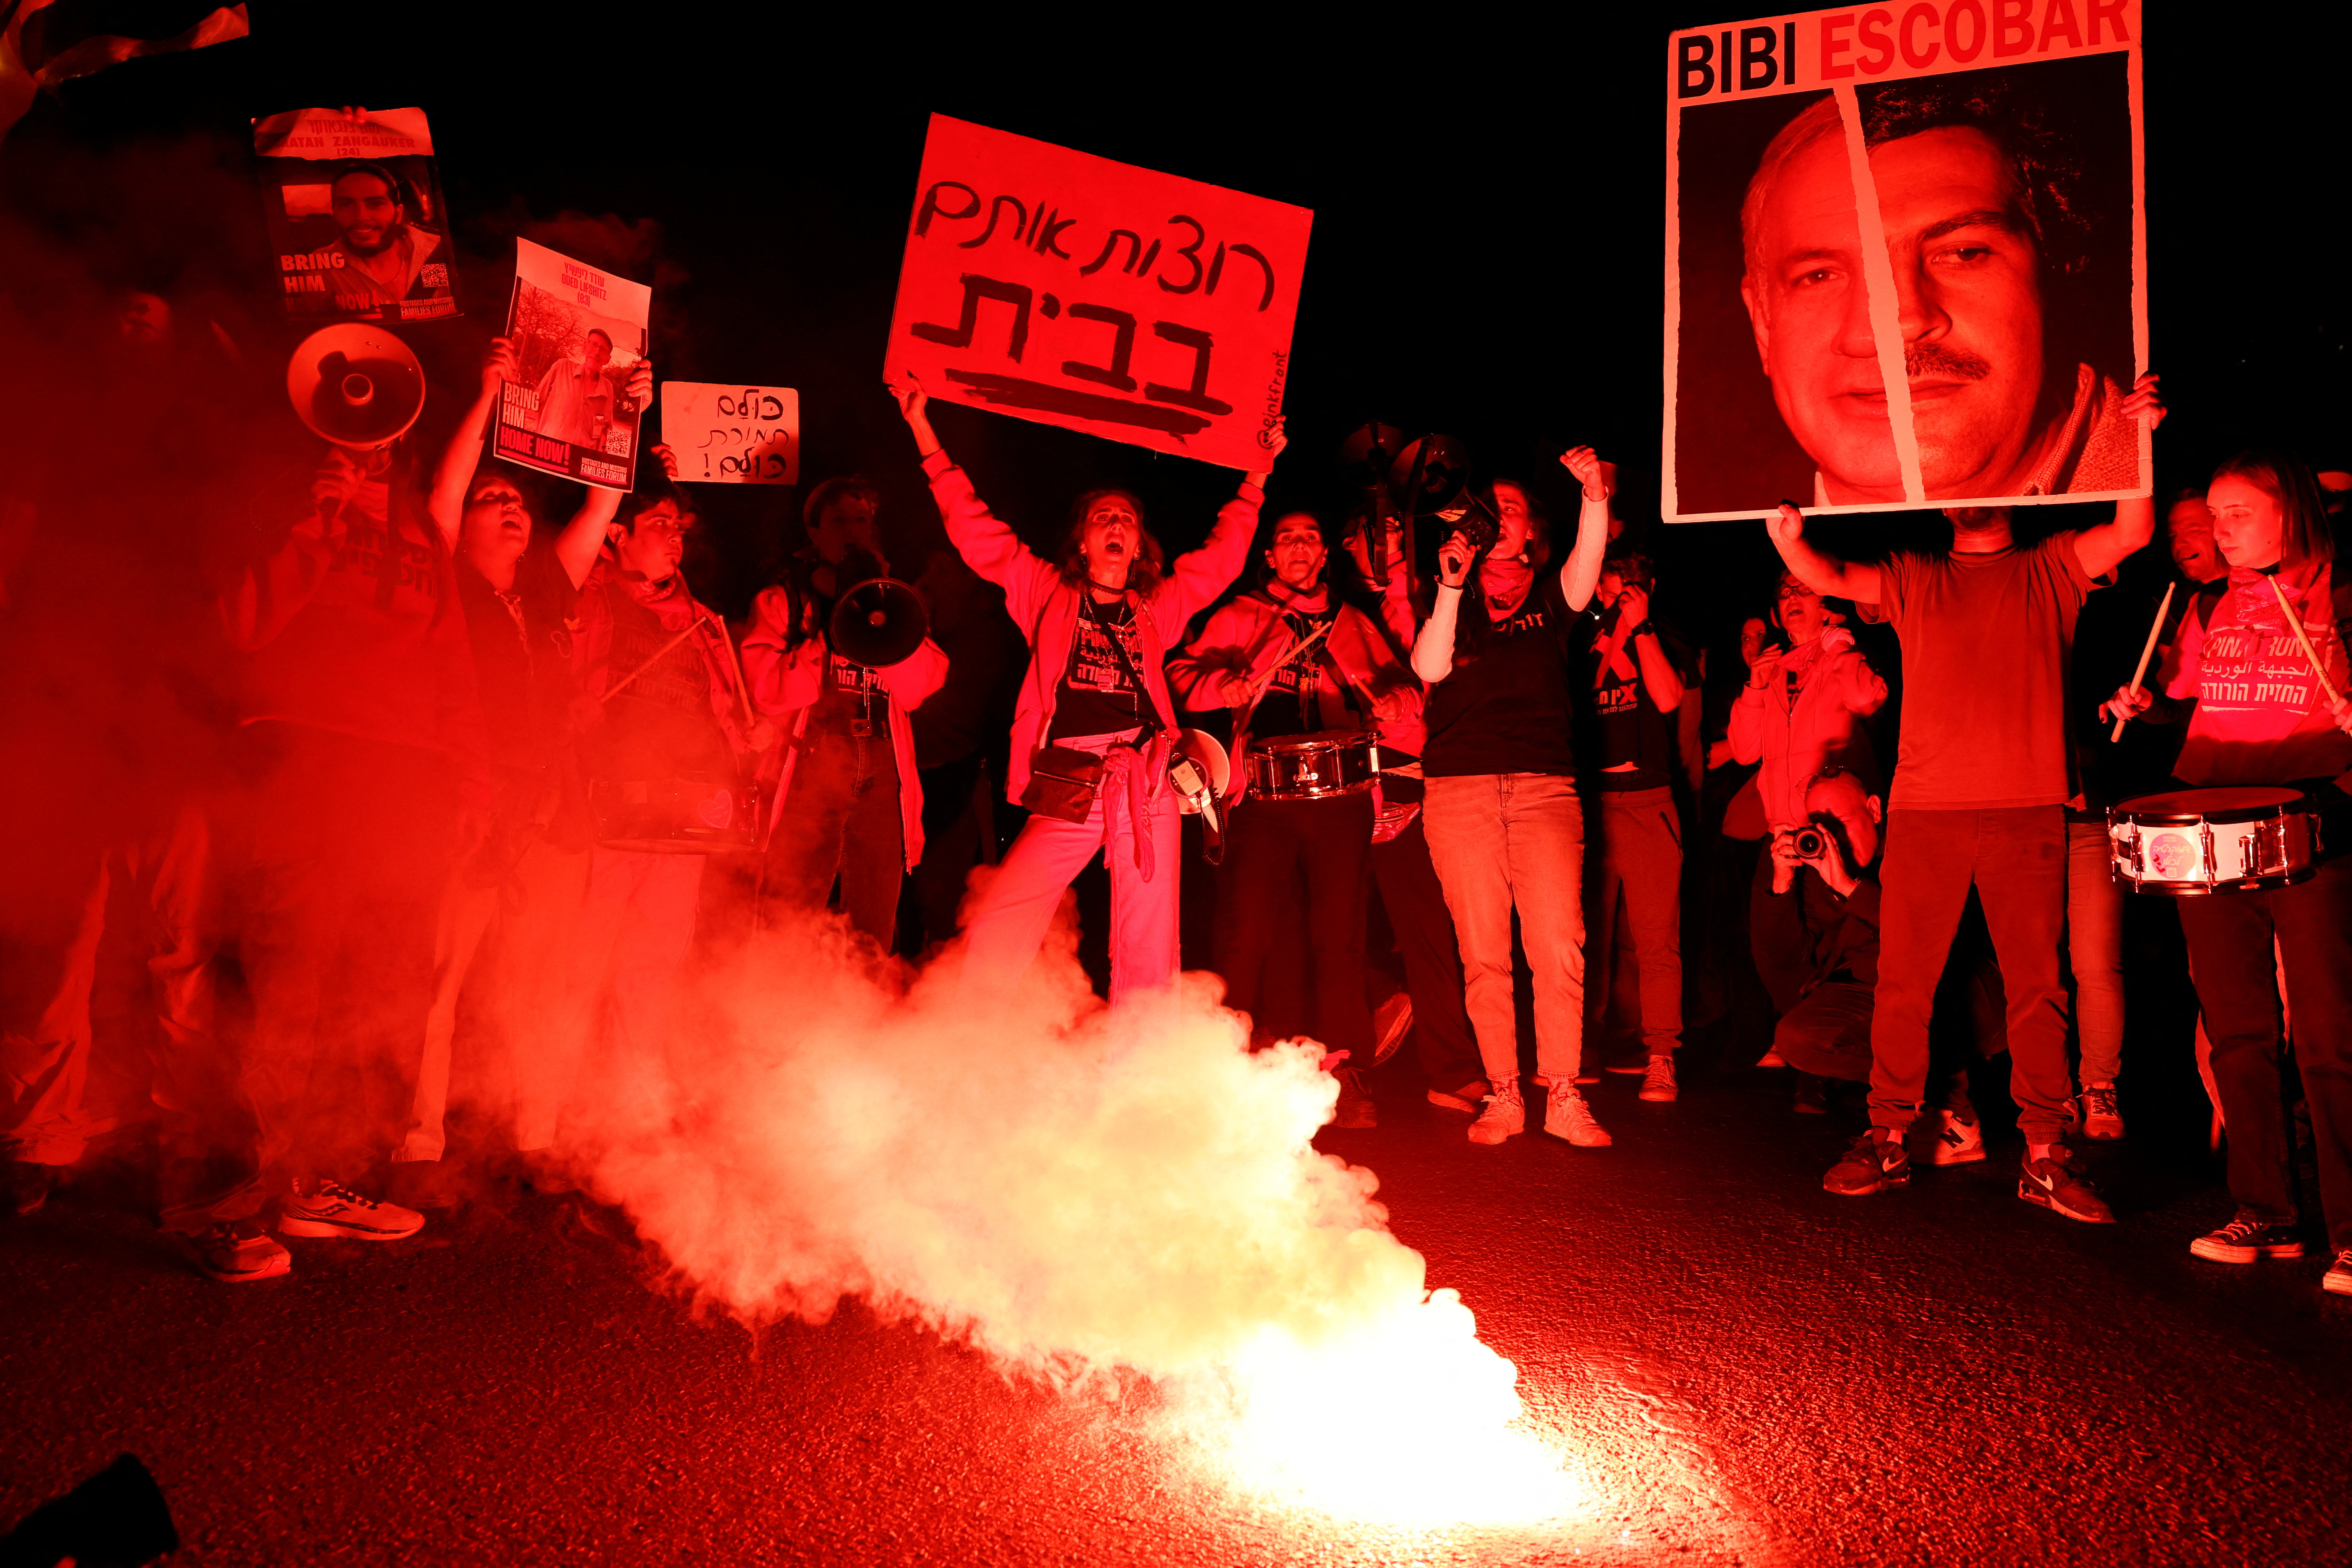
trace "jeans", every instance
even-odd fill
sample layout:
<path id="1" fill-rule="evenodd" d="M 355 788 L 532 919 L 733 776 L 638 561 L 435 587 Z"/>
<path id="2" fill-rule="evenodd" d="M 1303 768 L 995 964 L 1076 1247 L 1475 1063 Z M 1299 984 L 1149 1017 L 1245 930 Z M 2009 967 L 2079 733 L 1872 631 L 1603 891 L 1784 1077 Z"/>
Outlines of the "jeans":
<path id="1" fill-rule="evenodd" d="M 976 889 L 965 906 L 966 950 L 963 988 L 971 1005 L 981 1007 L 1017 984 L 1042 944 L 1065 891 L 1097 852 L 1105 854 L 1111 886 L 1110 1002 L 1168 986 L 1178 973 L 1181 837 L 1179 810 L 1171 789 L 1157 789 L 1147 824 L 1154 866 L 1148 881 L 1137 864 L 1135 835 L 1139 826 L 1121 805 L 1114 829 L 1106 823 L 1106 795 L 1114 785 L 1106 781 L 1084 822 L 1075 823 L 1033 815 L 992 877 Z M 1101 753 L 1118 737 L 1060 737 L 1057 745 Z"/>
<path id="2" fill-rule="evenodd" d="M 2073 1088 L 2065 1055 L 2067 1007 L 2058 953 L 2066 910 L 2066 835 L 2061 806 L 1980 810 L 1893 810 L 1889 815 L 1882 871 L 1881 953 L 1874 1017 L 1870 1111 L 1873 1126 L 1901 1131 L 1920 1109 L 1929 1071 L 1928 1029 L 1935 995 L 1972 884 L 1988 921 L 2003 985 L 2012 1094 L 2029 1143 L 2055 1142 Z"/>
<path id="3" fill-rule="evenodd" d="M 1525 773 L 1429 778 L 1423 815 L 1432 858 L 1456 929 L 1471 1017 L 1488 1080 L 1515 1080 L 1518 1068 L 1512 954 L 1512 917 L 1515 908 L 1534 983 L 1538 1071 L 1555 1084 L 1571 1083 L 1580 1069 L 1583 1005 L 1582 814 L 1572 778 Z"/>
<path id="4" fill-rule="evenodd" d="M 797 761 L 768 854 L 767 895 L 788 907 L 820 910 L 827 901 L 836 875 L 840 878 L 843 908 L 853 926 L 888 950 L 895 942 L 904 853 L 898 778 L 887 726 L 872 736 L 860 737 L 828 730 L 812 730 L 812 742 Z"/>
<path id="5" fill-rule="evenodd" d="M 1351 1066 L 1370 1067 L 1374 1041 L 1365 991 L 1364 931 L 1373 811 L 1370 795 L 1318 800 L 1244 799 L 1234 807 L 1224 859 L 1217 879 L 1217 921 L 1213 947 L 1216 967 L 1227 981 L 1226 1005 L 1255 1017 L 1260 1013 L 1265 962 L 1277 944 L 1278 924 L 1294 909 L 1301 912 L 1314 1037 L 1328 1051 L 1348 1050 Z"/>
<path id="6" fill-rule="evenodd" d="M 2125 893 L 2111 876 L 2111 843 L 2105 822 L 2067 824 L 2067 925 L 2069 959 L 2074 980 L 2074 1016 L 2080 1055 L 2081 1083 L 2114 1082 L 2119 1075 L 2126 1012 L 2122 969 L 2122 932 Z"/>
<path id="7" fill-rule="evenodd" d="M 1611 988 L 1605 978 L 1612 973 L 1618 903 L 1622 900 L 1638 973 L 1638 992 L 1643 1045 L 1648 1057 L 1672 1056 L 1681 1041 L 1683 975 L 1680 940 L 1681 823 L 1670 787 L 1598 794 L 1598 854 L 1593 858 L 1587 952 L 1588 973 L 1596 977 L 1587 989 L 1586 1037 L 1596 1040 Z"/>
<path id="8" fill-rule="evenodd" d="M 2294 1013 L 2294 1051 L 2308 1105 L 2331 1250 L 2352 1247 L 2352 856 L 2325 861 L 2315 879 L 2295 887 L 2177 900 L 2211 1046 L 2211 1065 L 2227 1121 L 2229 1187 L 2235 1202 L 2273 1220 L 2293 1220 L 2298 1213 L 2291 1166 L 2293 1142 L 2281 1091 L 2282 1003 L 2273 973 L 2273 941 Z"/>
<path id="9" fill-rule="evenodd" d="M 1465 1087 L 1485 1075 L 1465 1005 L 1460 945 L 1430 853 L 1423 813 L 1417 815 L 1392 840 L 1371 846 L 1371 863 L 1385 911 L 1403 964 L 1406 989 L 1412 1004 L 1416 1050 L 1433 1088 L 1444 1090 Z"/>

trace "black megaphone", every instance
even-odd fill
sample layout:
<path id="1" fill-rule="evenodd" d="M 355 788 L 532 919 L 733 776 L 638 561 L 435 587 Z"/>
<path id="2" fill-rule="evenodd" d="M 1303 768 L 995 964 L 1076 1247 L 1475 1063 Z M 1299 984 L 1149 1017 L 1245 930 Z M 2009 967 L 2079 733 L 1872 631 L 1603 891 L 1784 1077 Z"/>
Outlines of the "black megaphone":
<path id="1" fill-rule="evenodd" d="M 833 653 L 854 663 L 873 668 L 886 668 L 899 663 L 914 653 L 928 635 L 928 612 L 919 595 L 909 584 L 886 576 L 877 576 L 854 584 L 839 595 L 828 625 L 828 638 Z"/>

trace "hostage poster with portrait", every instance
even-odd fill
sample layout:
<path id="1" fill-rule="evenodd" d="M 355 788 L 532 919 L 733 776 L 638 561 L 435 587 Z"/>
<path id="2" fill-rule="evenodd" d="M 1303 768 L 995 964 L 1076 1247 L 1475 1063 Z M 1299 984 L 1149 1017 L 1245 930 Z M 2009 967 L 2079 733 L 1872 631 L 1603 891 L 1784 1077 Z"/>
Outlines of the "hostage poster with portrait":
<path id="1" fill-rule="evenodd" d="M 255 122 L 254 132 L 268 226 L 287 314 L 306 325 L 356 321 L 407 321 L 457 316 L 448 228 L 425 114 L 419 109 L 362 111 L 363 119 L 341 110 L 309 109 L 277 114 Z"/>
<path id="2" fill-rule="evenodd" d="M 1312 213 L 1304 208 L 1084 153 L 934 113 L 929 123 L 886 357 L 886 374 L 916 374 L 933 398 L 970 405 L 1244 470 L 1264 468 L 1281 409 Z"/>
<path id="3" fill-rule="evenodd" d="M 642 410 L 625 393 L 629 374 L 646 354 L 651 289 L 518 238 L 515 284 L 506 331 L 519 360 L 520 380 L 504 385 L 497 416 L 493 450 L 507 460 L 592 485 L 624 490 L 633 489 Z"/>
<path id="4" fill-rule="evenodd" d="M 1666 50 L 1668 163 L 1664 438 L 1664 512 L 1674 521 L 1762 517 L 1784 500 L 1828 512 L 2090 500 L 2150 494 L 2153 475 L 2147 430 L 2121 406 L 2148 361 L 2139 0 L 1912 0 L 1722 24 L 1673 34 Z"/>

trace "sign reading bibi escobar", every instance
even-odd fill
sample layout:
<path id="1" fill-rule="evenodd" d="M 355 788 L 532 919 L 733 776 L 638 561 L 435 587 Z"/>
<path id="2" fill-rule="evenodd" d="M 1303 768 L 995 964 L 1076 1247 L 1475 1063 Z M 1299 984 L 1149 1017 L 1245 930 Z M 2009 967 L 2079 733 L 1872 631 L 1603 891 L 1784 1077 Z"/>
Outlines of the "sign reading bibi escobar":
<path id="1" fill-rule="evenodd" d="M 1280 408 L 1312 213 L 1306 209 L 1121 163 L 936 114 L 931 117 L 886 358 L 887 374 L 915 373 L 932 395 L 1237 468 L 1262 468 Z"/>
<path id="2" fill-rule="evenodd" d="M 2147 357 L 2138 0 L 1916 0 L 1799 14 L 1681 32 L 1669 40 L 1665 426 L 1666 513 L 1675 521 L 1762 516 L 1784 499 L 1829 511 L 2087 500 L 2150 493 L 2146 431 L 2121 406 Z"/>

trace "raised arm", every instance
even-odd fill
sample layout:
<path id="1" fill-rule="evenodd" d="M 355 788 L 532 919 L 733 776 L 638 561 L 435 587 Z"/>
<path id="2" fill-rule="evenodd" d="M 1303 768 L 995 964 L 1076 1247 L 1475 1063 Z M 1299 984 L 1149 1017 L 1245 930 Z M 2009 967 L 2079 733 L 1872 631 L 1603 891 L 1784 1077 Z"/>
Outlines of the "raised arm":
<path id="1" fill-rule="evenodd" d="M 963 472 L 952 464 L 927 417 L 928 395 L 912 374 L 886 383 L 914 436 L 924 471 L 951 543 L 974 573 L 1006 591 L 1007 611 L 1026 639 L 1034 637 L 1037 608 L 1059 576 L 1055 568 L 1024 545 L 1012 529 L 993 515 Z"/>
<path id="2" fill-rule="evenodd" d="M 1412 648 L 1412 668 L 1420 679 L 1433 687 L 1449 678 L 1453 668 L 1453 654 L 1461 597 L 1475 552 L 1465 535 L 1456 530 L 1438 550 L 1438 579 L 1432 613 L 1421 627 Z"/>
<path id="3" fill-rule="evenodd" d="M 484 357 L 477 397 L 461 416 L 435 468 L 426 501 L 428 514 L 449 550 L 457 550 L 467 494 L 482 457 L 485 433 L 504 384 L 520 379 L 519 363 L 510 341 L 502 337 L 492 339 Z"/>
<path id="4" fill-rule="evenodd" d="M 1222 507 L 1209 536 L 1198 548 L 1179 556 L 1171 565 L 1168 575 L 1177 593 L 1177 616 L 1186 622 L 1212 603 L 1238 577 L 1247 563 L 1263 502 L 1263 487 L 1271 470 L 1246 473 L 1234 498 Z M 1276 458 L 1287 442 L 1278 418 L 1270 452 Z"/>
<path id="5" fill-rule="evenodd" d="M 1589 603 L 1596 587 L 1608 542 L 1609 501 L 1613 490 L 1613 470 L 1599 459 L 1593 448 L 1580 446 L 1563 454 L 1560 460 L 1579 479 L 1582 496 L 1576 542 L 1562 563 L 1559 584 L 1569 610 L 1580 613 Z"/>
<path id="6" fill-rule="evenodd" d="M 2073 546 L 2084 573 L 2094 579 L 2103 578 L 2152 540 L 2155 525 L 2153 497 L 2131 497 L 2116 501 L 2115 517 L 2108 522 L 2075 533 Z M 2122 406 L 2126 416 L 2145 421 L 2151 433 L 2159 426 L 2166 413 L 2158 393 L 2158 376 L 2153 373 L 2140 376 Z"/>
<path id="7" fill-rule="evenodd" d="M 1785 502 L 1765 520 L 1768 532 L 1789 570 L 1821 596 L 1847 598 L 1860 604 L 1878 604 L 1881 595 L 1881 574 L 1875 564 L 1845 563 L 1811 545 L 1804 537 L 1804 515 L 1792 503 Z"/>

